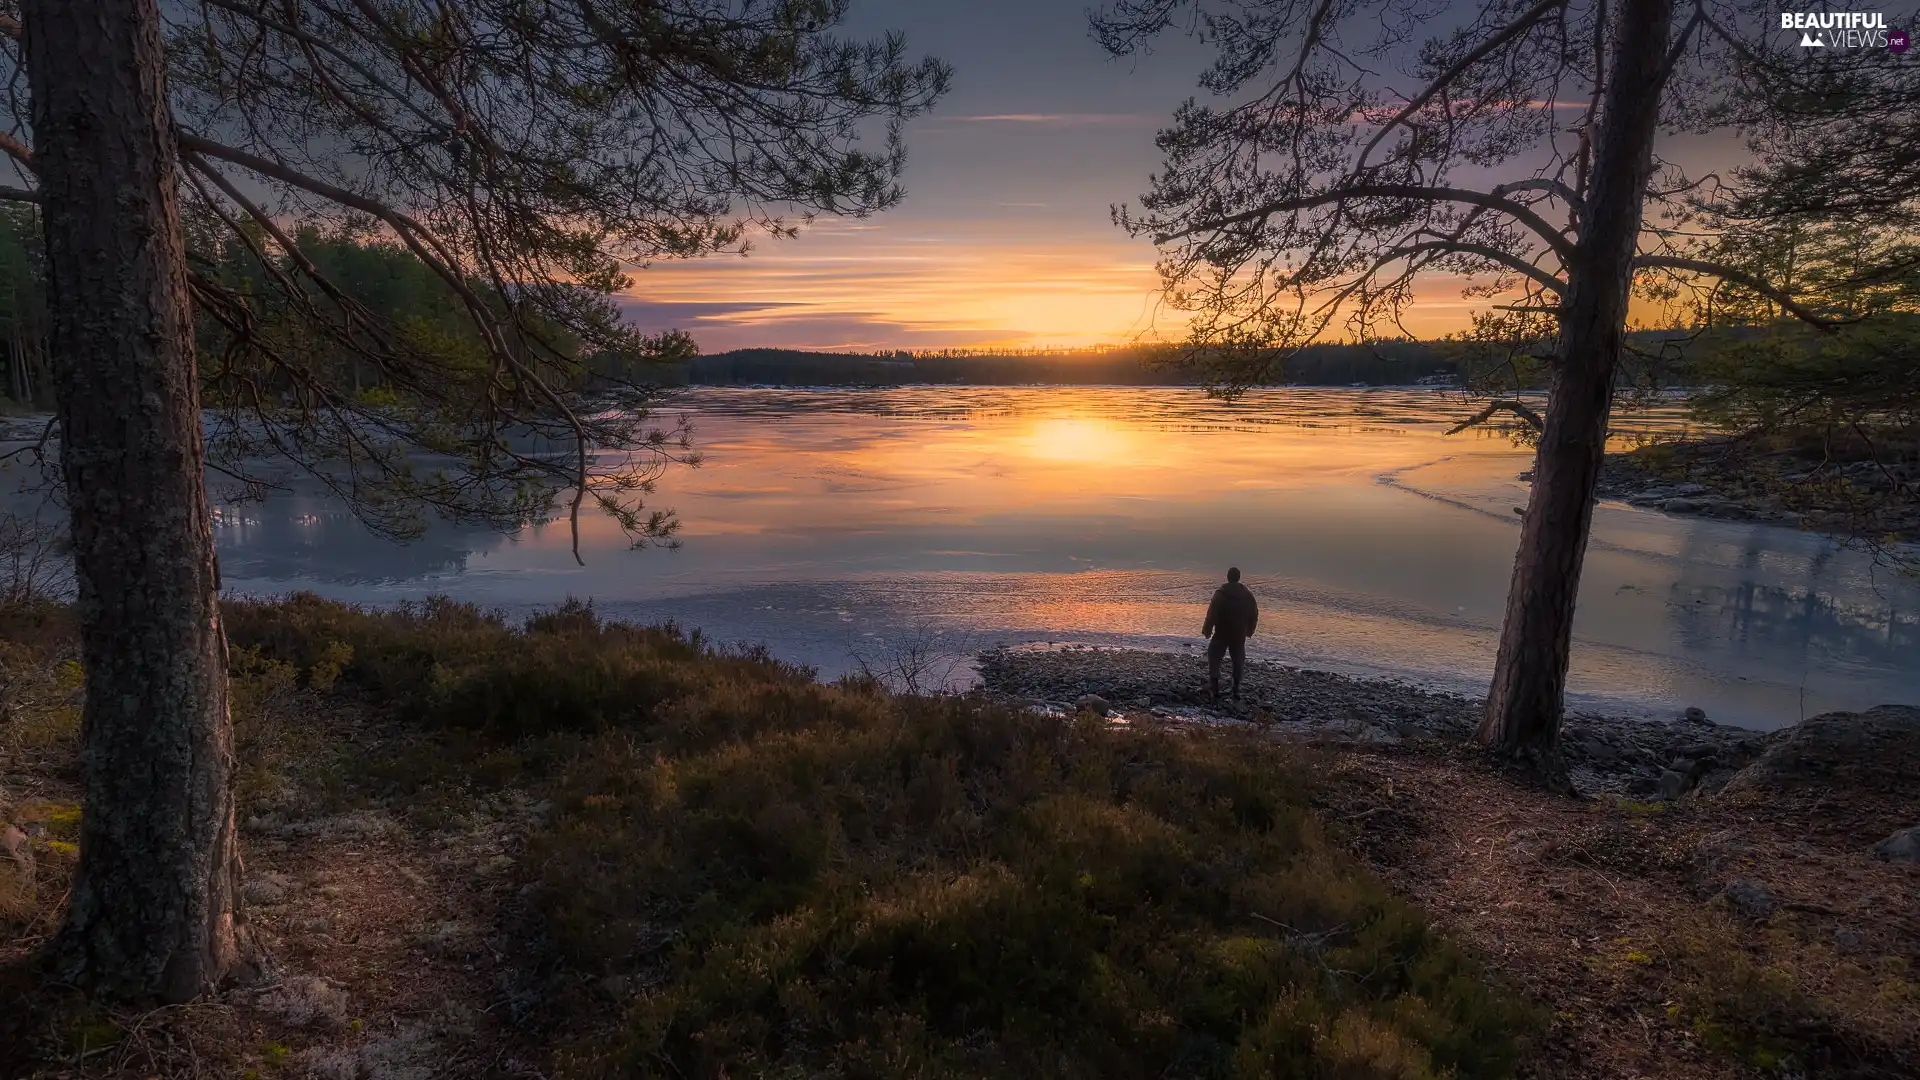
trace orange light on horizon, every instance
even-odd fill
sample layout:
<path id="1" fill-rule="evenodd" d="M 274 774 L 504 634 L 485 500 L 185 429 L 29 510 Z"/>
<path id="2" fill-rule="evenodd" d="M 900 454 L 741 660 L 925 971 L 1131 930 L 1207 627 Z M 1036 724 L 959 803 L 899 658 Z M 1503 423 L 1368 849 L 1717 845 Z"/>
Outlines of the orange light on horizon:
<path id="1" fill-rule="evenodd" d="M 837 222 L 792 240 L 768 243 L 747 257 L 658 263 L 634 273 L 634 299 L 696 312 L 672 324 L 707 345 L 709 339 L 723 343 L 715 351 L 750 345 L 847 351 L 905 348 L 1073 348 L 1183 339 L 1188 316 L 1164 303 L 1151 247 L 1125 238 L 973 238 L 915 234 L 875 224 Z M 1468 327 L 1471 314 L 1491 301 L 1461 297 L 1464 279 L 1436 275 L 1419 283 L 1419 300 L 1402 318 L 1403 328 L 1421 338 L 1442 336 Z"/>

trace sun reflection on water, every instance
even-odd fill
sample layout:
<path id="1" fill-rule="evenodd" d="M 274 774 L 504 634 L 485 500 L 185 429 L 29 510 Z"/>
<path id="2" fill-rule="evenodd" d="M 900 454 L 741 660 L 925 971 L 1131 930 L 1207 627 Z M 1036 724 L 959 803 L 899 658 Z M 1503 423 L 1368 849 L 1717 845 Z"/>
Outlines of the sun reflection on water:
<path id="1" fill-rule="evenodd" d="M 358 537 L 336 507 L 311 499 L 302 522 L 270 502 L 259 527 L 221 528 L 223 566 L 255 592 L 309 587 L 372 603 L 436 592 L 520 610 L 579 595 L 622 617 L 704 626 L 715 638 L 757 640 L 829 672 L 845 660 L 846 643 L 926 623 L 984 636 L 1191 648 L 1206 597 L 1226 565 L 1241 566 L 1266 607 L 1260 651 L 1295 663 L 1401 673 L 1483 688 L 1510 577 L 1529 452 L 1494 432 L 1442 433 L 1470 407 L 1438 392 L 1309 390 L 1256 392 L 1231 405 L 1177 388 L 914 388 L 868 391 L 699 389 L 666 411 L 691 415 L 704 466 L 667 471 L 649 504 L 679 513 L 683 549 L 635 554 L 612 520 L 584 517 L 580 567 L 564 520 L 526 529 L 514 537 L 439 530 L 411 564 L 389 545 Z M 1820 538 L 1758 526 L 1677 518 L 1603 505 L 1584 575 L 1572 681 L 1576 691 L 1663 708 L 1678 703 L 1759 722 L 1805 694 L 1810 706 L 1861 707 L 1920 694 L 1909 647 L 1920 592 L 1875 581 L 1851 556 L 1829 557 Z M 1857 609 L 1871 625 L 1898 626 L 1883 641 L 1828 628 L 1824 612 Z M 1807 604 L 1762 608 L 1740 599 L 1791 583 L 1809 593 Z M 1685 423 L 1678 407 L 1626 420 L 1653 429 Z"/>

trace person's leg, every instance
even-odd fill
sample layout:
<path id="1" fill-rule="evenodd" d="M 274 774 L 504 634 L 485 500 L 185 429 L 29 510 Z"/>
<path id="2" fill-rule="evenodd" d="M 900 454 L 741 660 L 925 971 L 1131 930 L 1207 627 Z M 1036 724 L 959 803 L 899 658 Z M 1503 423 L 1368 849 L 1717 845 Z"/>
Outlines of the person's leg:
<path id="1" fill-rule="evenodd" d="M 1209 669 L 1209 682 L 1211 699 L 1216 702 L 1219 697 L 1219 680 L 1223 657 L 1227 650 L 1227 643 L 1223 635 L 1216 633 L 1209 642 L 1207 653 Z"/>
<path id="2" fill-rule="evenodd" d="M 1235 640 L 1230 646 L 1232 661 L 1232 696 L 1237 701 L 1239 697 L 1246 651 L 1244 640 Z"/>

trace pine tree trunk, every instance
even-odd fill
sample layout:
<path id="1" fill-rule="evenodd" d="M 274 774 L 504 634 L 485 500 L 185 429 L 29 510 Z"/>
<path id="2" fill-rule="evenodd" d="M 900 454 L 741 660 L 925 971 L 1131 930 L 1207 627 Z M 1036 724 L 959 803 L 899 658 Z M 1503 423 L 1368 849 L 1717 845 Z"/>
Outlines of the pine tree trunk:
<path id="1" fill-rule="evenodd" d="M 27 381 L 26 392 L 29 400 L 37 407 L 42 404 L 42 380 L 40 374 L 47 365 L 48 347 L 46 337 L 36 339 L 35 346 L 30 352 L 24 369 Z"/>
<path id="2" fill-rule="evenodd" d="M 1558 774 L 1558 740 L 1578 589 L 1604 454 L 1614 379 L 1622 344 L 1646 184 L 1649 178 L 1674 0 L 1628 0 L 1622 6 L 1608 64 L 1609 73 L 1579 239 L 1567 273 L 1568 287 L 1560 308 L 1556 367 L 1537 451 L 1531 495 L 1524 517 L 1494 676 L 1478 738 L 1482 744 Z"/>
<path id="3" fill-rule="evenodd" d="M 203 479 L 203 445 L 177 189 L 177 171 L 156 0 L 27 0 L 22 9 L 46 245 L 53 348 L 61 360 L 52 372 L 72 535 L 85 680 L 83 724 L 85 789 L 78 867 L 65 926 L 54 946 L 54 973 L 89 990 L 116 997 L 179 1002 L 199 996 L 234 973 L 243 951 L 232 787 L 232 739 L 212 537 Z"/>
<path id="4" fill-rule="evenodd" d="M 10 330 L 8 343 L 9 353 L 9 396 L 23 407 L 29 407 L 30 400 L 26 393 L 26 383 L 23 366 L 24 361 L 23 338 L 16 323 Z"/>

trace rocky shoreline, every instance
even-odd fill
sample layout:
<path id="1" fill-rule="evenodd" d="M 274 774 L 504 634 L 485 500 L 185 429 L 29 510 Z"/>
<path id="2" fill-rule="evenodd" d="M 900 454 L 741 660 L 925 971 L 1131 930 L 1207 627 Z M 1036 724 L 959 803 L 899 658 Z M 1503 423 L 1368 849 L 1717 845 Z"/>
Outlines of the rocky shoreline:
<path id="1" fill-rule="evenodd" d="M 1205 660 L 1195 655 L 1068 646 L 1056 649 L 998 649 L 978 657 L 983 693 L 998 700 L 1053 713 L 1092 711 L 1113 722 L 1181 727 L 1251 726 L 1279 736 L 1342 744 L 1383 746 L 1469 740 L 1480 717 L 1481 701 L 1393 680 L 1357 678 L 1256 660 L 1247 665 L 1240 702 L 1207 703 Z M 1568 714 L 1562 747 L 1578 790 L 1651 801 L 1677 799 L 1691 791 L 1716 792 L 1770 743 L 1768 734 L 1714 723 L 1699 710 L 1691 709 L 1670 721 L 1636 720 L 1582 713 Z"/>
<path id="2" fill-rule="evenodd" d="M 1920 541 L 1920 465 L 1902 462 L 1814 460 L 1794 451 L 1754 449 L 1732 439 L 1719 438 L 1677 443 L 1660 443 L 1634 450 L 1607 454 L 1597 495 L 1624 500 L 1631 506 L 1676 514 L 1772 524 L 1815 531 Z M 1530 470 L 1517 478 L 1530 483 Z"/>

